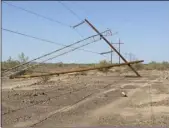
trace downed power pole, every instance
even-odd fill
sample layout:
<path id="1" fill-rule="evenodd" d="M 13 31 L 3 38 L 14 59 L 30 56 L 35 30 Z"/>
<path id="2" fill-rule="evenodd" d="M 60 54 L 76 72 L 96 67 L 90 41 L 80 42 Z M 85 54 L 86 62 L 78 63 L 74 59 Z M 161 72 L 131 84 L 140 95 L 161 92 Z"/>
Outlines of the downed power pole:
<path id="1" fill-rule="evenodd" d="M 104 68 L 108 68 L 120 66 L 125 65 L 138 63 L 145 62 L 142 60 L 138 61 L 134 61 L 125 63 L 117 64 L 110 65 L 104 66 L 93 67 L 80 69 L 72 70 L 68 71 L 64 71 L 52 73 L 49 73 L 37 75 L 30 75 L 16 76 L 10 76 L 10 79 L 19 78 L 31 78 L 35 77 L 48 76 L 56 75 L 63 74 L 71 73 L 76 72 L 80 72 L 92 70 L 100 69 Z"/>
<path id="2" fill-rule="evenodd" d="M 140 76 L 140 74 L 129 64 L 126 63 L 128 63 L 126 59 L 118 52 L 119 51 L 115 49 L 117 48 L 114 48 L 112 44 L 98 31 L 86 18 L 85 21 L 97 34 L 99 34 L 102 39 L 115 51 L 127 65 L 134 71 L 132 72 L 136 72 L 135 73 L 139 78 Z"/>

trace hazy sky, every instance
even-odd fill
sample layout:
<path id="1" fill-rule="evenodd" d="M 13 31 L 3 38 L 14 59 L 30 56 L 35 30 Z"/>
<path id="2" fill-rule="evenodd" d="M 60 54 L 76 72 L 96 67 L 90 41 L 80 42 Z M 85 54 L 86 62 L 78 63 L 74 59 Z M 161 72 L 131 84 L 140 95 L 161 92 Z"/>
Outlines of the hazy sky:
<path id="1" fill-rule="evenodd" d="M 156 61 L 169 61 L 169 2 L 159 1 L 153 1 L 149 2 L 145 1 L 133 1 L 129 2 L 119 1 L 120 2 L 114 1 L 110 2 L 106 1 L 92 1 L 94 2 L 86 1 L 79 1 L 73 2 L 62 2 L 74 11 L 82 19 L 87 18 L 100 32 L 105 30 L 109 28 L 114 32 L 118 32 L 118 35 L 106 38 L 113 42 L 117 44 L 119 37 L 124 44 L 121 47 L 121 51 L 124 56 L 126 52 L 127 53 L 131 53 L 138 59 L 145 60 L 145 62 Z M 42 38 L 62 44 L 67 45 L 86 37 L 96 34 L 87 24 L 83 24 L 76 29 L 83 37 L 80 36 L 76 31 L 71 28 L 42 18 L 18 9 L 17 9 L 4 3 L 2 5 L 2 27 L 8 29 L 37 37 Z M 16 59 L 19 53 L 24 52 L 31 59 L 54 50 L 63 47 L 57 45 L 32 39 L 19 35 L 3 31 L 2 36 L 2 59 L 5 60 L 10 56 Z M 69 11 L 62 6 L 59 2 L 55 1 L 51 1 L 33 2 L 26 1 L 24 2 L 7 2 L 12 4 L 37 13 L 56 20 L 69 25 L 75 25 L 81 22 L 78 18 Z M 90 63 L 97 62 L 104 59 L 110 60 L 110 55 L 106 55 L 106 57 L 96 54 L 77 50 L 73 52 L 57 58 L 49 62 L 61 62 L 59 61 L 70 63 Z M 100 53 L 101 52 L 109 51 L 110 49 L 107 44 L 103 41 L 99 41 L 82 48 L 93 51 Z M 113 52 L 113 61 L 118 61 L 117 55 Z"/>

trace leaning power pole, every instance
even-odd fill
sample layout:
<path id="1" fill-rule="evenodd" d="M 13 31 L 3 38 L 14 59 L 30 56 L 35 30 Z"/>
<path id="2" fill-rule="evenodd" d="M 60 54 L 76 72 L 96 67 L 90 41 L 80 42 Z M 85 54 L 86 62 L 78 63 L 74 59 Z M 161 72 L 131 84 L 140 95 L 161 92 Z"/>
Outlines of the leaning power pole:
<path id="1" fill-rule="evenodd" d="M 95 28 L 86 18 L 85 21 L 95 32 L 99 34 L 102 39 L 113 49 L 111 50 L 114 50 L 126 64 L 133 70 L 133 73 L 134 71 L 136 75 L 140 77 L 140 74 L 130 65 L 132 64 L 129 64 L 125 58 L 117 51 L 119 50 L 116 50 L 108 40 Z"/>

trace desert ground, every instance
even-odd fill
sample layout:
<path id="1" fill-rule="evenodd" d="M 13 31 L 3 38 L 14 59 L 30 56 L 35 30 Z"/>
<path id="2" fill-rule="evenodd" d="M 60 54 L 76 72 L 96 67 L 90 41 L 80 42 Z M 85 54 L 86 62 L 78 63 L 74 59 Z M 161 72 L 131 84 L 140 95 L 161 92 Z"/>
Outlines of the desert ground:
<path id="1" fill-rule="evenodd" d="M 130 71 L 126 72 L 111 72 L 105 73 L 97 71 L 90 71 L 83 73 L 75 73 L 56 76 L 52 76 L 49 81 L 44 83 L 38 78 L 14 79 L 2 79 L 2 124 L 4 128 L 18 127 L 33 127 L 44 128 L 51 127 L 49 128 L 72 126 L 70 127 L 109 126 L 169 126 L 169 71 L 145 70 L 140 70 L 139 72 L 142 77 L 135 77 L 134 73 Z M 127 97 L 122 96 L 121 92 L 126 92 Z"/>

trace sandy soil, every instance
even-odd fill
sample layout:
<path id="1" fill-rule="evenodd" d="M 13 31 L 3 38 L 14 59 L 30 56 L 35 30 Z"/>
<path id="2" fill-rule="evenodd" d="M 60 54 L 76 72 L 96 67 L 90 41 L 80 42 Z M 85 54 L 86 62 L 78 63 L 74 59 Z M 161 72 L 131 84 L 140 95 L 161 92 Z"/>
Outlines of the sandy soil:
<path id="1" fill-rule="evenodd" d="M 134 77 L 125 77 L 133 73 L 109 73 L 105 74 L 92 71 L 87 74 L 89 75 L 76 75 L 72 74 L 53 77 L 46 83 L 41 83 L 39 79 L 25 79 L 3 80 L 2 83 L 2 121 L 3 127 L 35 127 L 44 128 L 48 127 L 52 128 L 56 127 L 75 126 L 146 126 L 169 126 L 169 71 L 161 72 L 163 71 L 140 71 L 142 78 Z M 123 97 L 121 94 L 122 91 L 126 92 L 128 97 Z"/>

